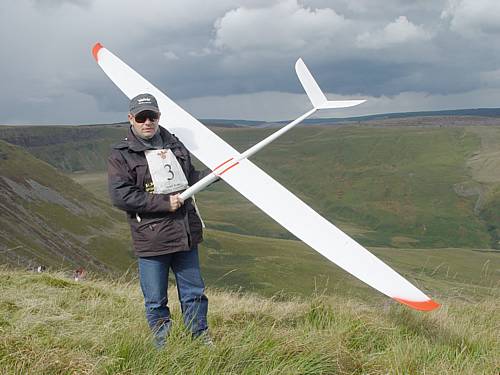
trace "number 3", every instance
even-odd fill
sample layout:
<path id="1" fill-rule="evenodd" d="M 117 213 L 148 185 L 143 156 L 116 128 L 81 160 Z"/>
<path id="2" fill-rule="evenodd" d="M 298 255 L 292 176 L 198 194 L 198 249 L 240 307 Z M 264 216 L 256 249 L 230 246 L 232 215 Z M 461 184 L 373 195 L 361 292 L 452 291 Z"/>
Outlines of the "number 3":
<path id="1" fill-rule="evenodd" d="M 169 167 L 168 168 L 168 173 L 172 176 L 167 179 L 168 181 L 169 179 L 169 181 L 173 179 L 174 177 L 174 173 L 172 171 L 171 165 L 169 164 L 165 164 L 164 167 L 165 168 Z"/>

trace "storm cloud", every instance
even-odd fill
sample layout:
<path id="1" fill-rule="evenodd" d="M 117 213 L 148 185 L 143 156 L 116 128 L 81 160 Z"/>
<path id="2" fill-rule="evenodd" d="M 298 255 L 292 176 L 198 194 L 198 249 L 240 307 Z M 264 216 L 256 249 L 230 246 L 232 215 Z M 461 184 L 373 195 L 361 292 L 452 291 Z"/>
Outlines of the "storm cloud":
<path id="1" fill-rule="evenodd" d="M 329 98 L 367 98 L 368 102 L 352 109 L 320 114 L 324 116 L 344 116 L 391 112 L 500 106 L 500 52 L 497 45 L 500 32 L 500 3 L 494 0 L 440 0 L 429 2 L 347 0 L 213 1 L 146 1 L 139 3 L 126 0 L 21 0 L 0 3 L 0 33 L 2 89 L 0 93 L 0 124 L 74 124 L 124 121 L 128 100 L 107 78 L 93 60 L 89 49 L 98 40 L 197 117 L 273 120 L 290 119 L 311 107 L 292 69 L 296 59 L 302 57 Z"/>

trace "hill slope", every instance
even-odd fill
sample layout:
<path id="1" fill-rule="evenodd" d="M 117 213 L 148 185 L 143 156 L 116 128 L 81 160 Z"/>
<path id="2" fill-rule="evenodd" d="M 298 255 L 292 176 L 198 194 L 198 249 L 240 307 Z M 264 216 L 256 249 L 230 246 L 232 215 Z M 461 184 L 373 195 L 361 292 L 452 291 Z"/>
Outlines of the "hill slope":
<path id="1" fill-rule="evenodd" d="M 127 236 L 122 233 L 114 233 L 122 216 L 110 208 L 108 204 L 99 200 L 80 186 L 49 165 L 36 159 L 19 147 L 0 141 L 0 239 L 0 261 L 26 267 L 42 265 L 46 266 L 75 268 L 80 266 L 98 271 L 124 270 L 129 266 L 132 260 L 126 249 L 130 248 Z"/>
<path id="2" fill-rule="evenodd" d="M 164 350 L 156 351 L 151 343 L 143 313 L 142 299 L 137 283 L 110 282 L 92 279 L 77 284 L 60 274 L 31 274 L 0 269 L 0 367 L 3 373 L 79 374 L 318 374 L 496 374 L 499 368 L 498 355 L 500 350 L 497 329 L 500 313 L 496 297 L 473 304 L 453 299 L 445 300 L 441 309 L 431 313 L 414 312 L 397 305 L 371 306 L 349 298 L 317 296 L 312 298 L 280 301 L 248 295 L 209 290 L 210 305 L 209 322 L 216 347 L 211 349 L 191 339 L 182 328 L 179 307 L 174 291 L 170 290 L 174 329 Z"/>
<path id="3" fill-rule="evenodd" d="M 47 162 L 63 172 L 70 172 L 104 170 L 106 166 L 106 160 L 110 145 L 117 142 L 127 132 L 123 125 L 117 124 L 116 125 L 94 126 L 0 126 L 0 139 L 28 150 L 32 155 L 39 159 Z"/>
<path id="4" fill-rule="evenodd" d="M 453 186 L 472 180 L 466 161 L 480 149 L 480 139 L 463 127 L 440 128 L 347 126 L 338 128 L 326 127 L 307 127 L 296 129 L 257 155 L 254 161 L 276 179 L 333 222 L 354 227 L 354 237 L 367 246 L 434 247 L 490 247 L 490 240 L 485 223 L 472 211 L 477 197 L 458 195 Z M 215 219 L 232 217 L 227 221 L 237 227 L 245 227 L 243 222 L 247 217 L 227 215 L 227 210 L 253 213 L 241 204 L 228 207 L 213 193 L 213 201 L 208 200 L 210 212 L 218 214 Z M 265 137 L 269 132 L 237 129 L 220 132 L 240 150 L 246 149 L 258 139 Z M 250 219 L 252 224 L 278 231 L 267 220 Z M 205 200 L 200 199 L 202 209 Z"/>
<path id="5" fill-rule="evenodd" d="M 442 126 L 441 119 L 426 119 L 425 124 L 413 123 L 396 124 L 371 123 L 347 126 L 307 126 L 296 129 L 276 141 L 253 159 L 259 166 L 321 213 L 364 245 L 419 248 L 446 247 L 500 248 L 500 219 L 495 208 L 500 205 L 500 178 L 495 167 L 500 165 L 500 142 L 490 141 L 500 139 L 500 126 L 478 126 L 473 119 L 460 118 L 460 125 Z M 64 171 L 85 170 L 74 177 L 95 189 L 106 200 L 105 177 L 102 173 L 111 143 L 116 142 L 126 132 L 122 126 L 97 127 L 68 127 L 64 130 L 47 127 L 44 132 L 39 128 L 32 127 L 35 138 L 24 143 L 27 150 Z M 200 206 L 211 228 L 244 234 L 283 238 L 292 238 L 287 232 L 226 185 L 221 182 L 200 195 Z M 240 150 L 246 149 L 273 131 L 264 129 L 242 129 L 215 129 L 220 136 Z M 20 143 L 19 136 L 30 132 L 26 129 L 0 128 L 0 135 L 11 141 Z M 68 136 L 56 136 L 58 143 L 45 145 L 54 129 Z"/>

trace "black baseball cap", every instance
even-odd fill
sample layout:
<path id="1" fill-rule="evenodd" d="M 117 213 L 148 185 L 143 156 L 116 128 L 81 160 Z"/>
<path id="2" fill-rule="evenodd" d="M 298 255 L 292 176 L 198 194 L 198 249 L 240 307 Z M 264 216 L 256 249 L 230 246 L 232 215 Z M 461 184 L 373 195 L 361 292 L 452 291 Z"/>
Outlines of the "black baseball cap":
<path id="1" fill-rule="evenodd" d="M 129 106 L 129 113 L 134 116 L 139 113 L 146 110 L 153 111 L 159 114 L 159 108 L 156 100 L 154 96 L 145 92 L 144 94 L 140 94 L 131 99 Z"/>

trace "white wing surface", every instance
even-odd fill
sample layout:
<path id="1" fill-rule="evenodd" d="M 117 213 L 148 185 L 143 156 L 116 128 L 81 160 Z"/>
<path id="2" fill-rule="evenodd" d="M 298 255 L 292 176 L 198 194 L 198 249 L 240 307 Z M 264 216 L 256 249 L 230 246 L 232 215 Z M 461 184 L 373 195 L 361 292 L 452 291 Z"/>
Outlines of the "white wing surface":
<path id="1" fill-rule="evenodd" d="M 394 299 L 415 309 L 422 310 L 433 310 L 439 305 L 359 244 L 321 216 L 281 185 L 247 159 L 239 160 L 240 154 L 197 120 L 186 112 L 161 92 L 101 45 L 95 44 L 93 53 L 100 66 L 116 85 L 130 98 L 141 93 L 150 93 L 156 97 L 162 113 L 167 120 L 161 124 L 170 131 L 176 133 L 189 150 L 201 161 L 233 187 L 267 214 L 296 236 L 328 259 L 367 284 Z"/>

